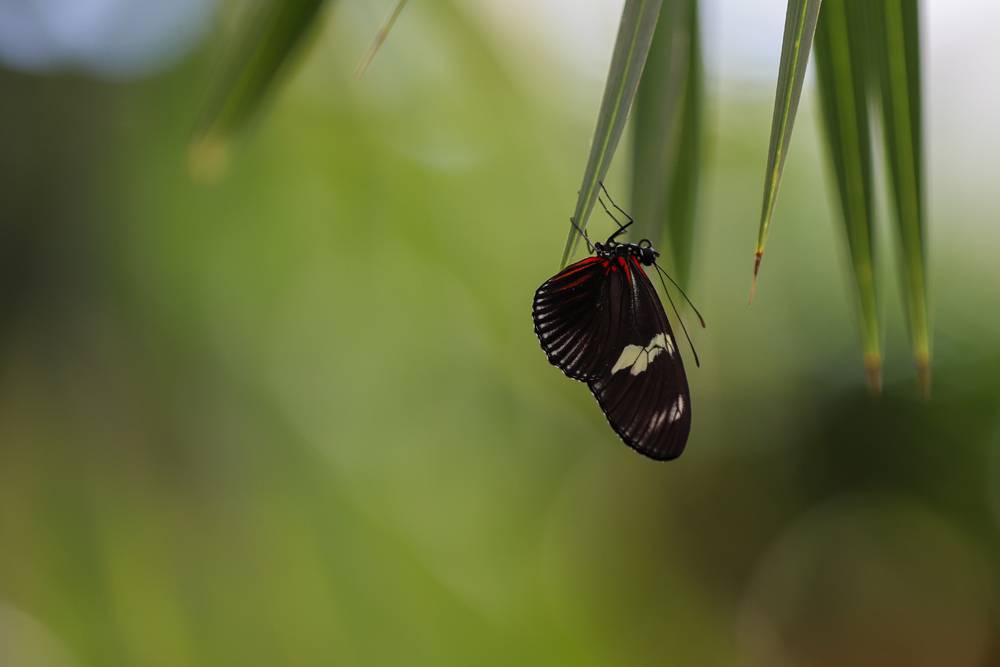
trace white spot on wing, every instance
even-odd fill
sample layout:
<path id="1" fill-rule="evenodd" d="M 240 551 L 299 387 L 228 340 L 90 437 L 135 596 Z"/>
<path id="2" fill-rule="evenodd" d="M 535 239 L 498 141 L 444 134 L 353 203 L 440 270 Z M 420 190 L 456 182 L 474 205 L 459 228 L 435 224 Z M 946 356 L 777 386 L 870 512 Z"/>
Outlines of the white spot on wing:
<path id="1" fill-rule="evenodd" d="M 670 409 L 668 419 L 669 423 L 673 423 L 679 420 L 683 414 L 685 404 L 683 395 L 678 395 Z"/>
<path id="2" fill-rule="evenodd" d="M 612 375 L 619 371 L 629 367 L 636 363 L 638 356 L 644 351 L 643 348 L 637 345 L 627 345 L 623 350 L 620 356 L 611 371 Z"/>
<path id="3" fill-rule="evenodd" d="M 674 354 L 674 346 L 672 338 L 663 332 L 655 335 L 645 347 L 632 344 L 625 347 L 611 370 L 611 375 L 630 367 L 630 374 L 635 376 L 645 371 L 659 353 L 667 350 L 671 358 Z"/>

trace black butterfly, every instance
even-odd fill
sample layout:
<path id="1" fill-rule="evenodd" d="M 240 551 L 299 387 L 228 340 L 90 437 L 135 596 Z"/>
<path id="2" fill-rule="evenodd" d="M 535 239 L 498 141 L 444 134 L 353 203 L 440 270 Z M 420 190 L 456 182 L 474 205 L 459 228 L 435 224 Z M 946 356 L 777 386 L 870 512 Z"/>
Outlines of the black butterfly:
<path id="1" fill-rule="evenodd" d="M 615 241 L 634 221 L 612 201 L 611 204 L 629 220 L 623 226 L 600 201 L 619 228 L 603 243 L 592 244 L 581 229 L 592 255 L 572 264 L 542 284 L 536 292 L 533 304 L 534 327 L 542 348 L 551 363 L 573 379 L 587 383 L 616 434 L 633 449 L 655 460 L 670 460 L 682 454 L 691 426 L 691 401 L 683 364 L 665 310 L 644 268 L 651 266 L 680 288 L 655 262 L 659 254 L 647 239 L 635 244 Z M 664 282 L 664 292 L 674 306 Z"/>

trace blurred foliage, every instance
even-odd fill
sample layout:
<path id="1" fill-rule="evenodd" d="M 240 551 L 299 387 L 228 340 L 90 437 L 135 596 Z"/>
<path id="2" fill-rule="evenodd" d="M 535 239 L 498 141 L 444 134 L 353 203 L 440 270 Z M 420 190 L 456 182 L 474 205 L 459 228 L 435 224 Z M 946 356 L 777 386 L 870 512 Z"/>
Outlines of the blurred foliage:
<path id="1" fill-rule="evenodd" d="M 987 308 L 998 280 L 995 235 L 979 234 L 989 211 L 962 189 L 963 173 L 943 173 L 936 182 L 953 230 L 932 256 L 942 292 L 935 395 L 925 404 L 911 394 L 905 361 L 886 359 L 884 399 L 871 401 L 857 382 L 852 304 L 838 279 L 834 214 L 822 204 L 815 110 L 804 97 L 781 206 L 790 219 L 768 266 L 775 276 L 811 276 L 776 282 L 752 311 L 745 308 L 745 214 L 760 200 L 760 132 L 770 115 L 769 90 L 716 94 L 692 275 L 711 330 L 699 340 L 704 368 L 690 377 L 698 416 L 685 457 L 667 466 L 652 465 L 617 442 L 587 393 L 546 364 L 530 326 L 529 301 L 564 239 L 565 202 L 574 198 L 593 117 L 563 102 L 590 89 L 568 75 L 534 88 L 508 67 L 479 23 L 446 3 L 412 3 L 375 67 L 357 84 L 351 71 L 385 13 L 343 3 L 224 181 L 209 189 L 191 184 L 185 172 L 185 147 L 211 72 L 207 53 L 152 81 L 114 86 L 68 76 L 35 77 L 0 72 L 3 109 L 0 386 L 0 664 L 61 665 L 652 665 L 985 665 L 1000 662 L 1000 455 L 999 315 Z M 899 345 L 903 323 L 887 317 L 886 337 Z M 982 252 L 970 253 L 960 240 L 975 234 Z M 887 313 L 901 305 L 887 292 Z"/>
<path id="2" fill-rule="evenodd" d="M 374 38 L 373 42 L 368 51 L 360 62 L 355 72 L 356 77 L 360 77 L 364 75 L 377 53 L 384 43 L 400 15 L 406 4 L 407 0 L 398 0 L 393 10 Z"/>
<path id="3" fill-rule="evenodd" d="M 902 284 L 914 361 L 921 390 L 926 396 L 931 390 L 931 351 L 930 320 L 927 291 L 923 134 L 924 130 L 923 117 L 919 7 L 917 0 L 882 0 L 865 7 L 872 22 L 874 35 L 870 49 L 877 64 L 879 100 L 883 112 L 881 129 L 885 139 L 891 198 L 897 223 L 903 278 Z"/>
<path id="4" fill-rule="evenodd" d="M 253 117 L 308 34 L 319 21 L 326 0 L 260 0 L 245 6 L 238 31 L 225 57 L 225 72 L 217 77 L 207 108 L 198 122 L 191 158 L 192 173 L 197 177 L 211 179 L 217 177 L 230 137 Z"/>
<path id="5" fill-rule="evenodd" d="M 669 259 L 668 264 L 682 283 L 686 282 L 691 270 L 695 222 L 704 149 L 703 126 L 703 102 L 704 90 L 698 0 L 666 0 L 661 10 L 646 66 L 635 101 L 632 161 L 632 204 L 638 230 L 630 231 L 632 239 L 648 238 Z"/>
<path id="6" fill-rule="evenodd" d="M 930 342 L 924 243 L 922 124 L 919 35 L 916 0 L 883 0 L 873 3 L 850 0 L 828 0 L 821 14 L 816 48 L 820 77 L 819 91 L 824 104 L 828 143 L 841 197 L 860 307 L 865 364 L 871 386 L 877 390 L 880 382 L 881 362 L 879 316 L 873 234 L 874 204 L 869 114 L 880 105 L 884 112 L 880 129 L 886 141 L 889 180 L 900 237 L 900 256 L 904 270 L 903 291 L 920 391 L 927 396 L 930 391 Z"/>
<path id="7" fill-rule="evenodd" d="M 819 93 L 823 114 L 826 143 L 836 181 L 852 265 L 857 297 L 864 362 L 870 388 L 876 393 L 880 392 L 882 365 L 880 318 L 876 280 L 874 224 L 875 220 L 874 182 L 869 114 L 874 102 L 871 94 L 876 76 L 871 67 L 873 35 L 866 14 L 866 0 L 826 0 L 820 15 L 815 42 Z"/>
<path id="8" fill-rule="evenodd" d="M 880 389 L 882 360 L 878 299 L 879 275 L 875 267 L 873 241 L 872 156 L 868 115 L 877 104 L 883 109 L 881 133 L 885 138 L 889 180 L 899 232 L 899 248 L 904 277 L 902 284 L 919 389 L 925 397 L 930 395 L 931 363 L 930 318 L 928 310 L 925 243 L 921 58 L 918 0 L 878 0 L 874 1 L 832 0 L 820 12 L 821 0 L 789 0 L 780 65 L 751 296 L 752 301 L 758 272 L 768 235 L 805 73 L 811 43 L 818 21 L 820 25 L 817 53 L 820 64 L 819 90 L 824 105 L 826 138 L 840 194 L 854 280 L 858 296 L 864 363 L 870 387 L 877 393 Z"/>

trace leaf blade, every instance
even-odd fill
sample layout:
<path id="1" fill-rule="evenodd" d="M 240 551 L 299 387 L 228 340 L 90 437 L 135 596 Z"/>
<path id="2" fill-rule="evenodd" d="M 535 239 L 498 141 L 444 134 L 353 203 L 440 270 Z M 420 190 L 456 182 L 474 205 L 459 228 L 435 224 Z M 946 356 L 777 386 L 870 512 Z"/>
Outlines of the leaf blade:
<path id="1" fill-rule="evenodd" d="M 355 71 L 355 78 L 360 79 L 365 73 L 384 43 L 400 15 L 408 0 L 399 0 L 386 21 L 377 33 L 368 51 L 358 65 Z"/>
<path id="2" fill-rule="evenodd" d="M 782 48 L 773 115 L 763 198 L 754 265 L 753 283 L 754 289 L 770 228 L 784 165 L 791 137 L 812 41 L 822 0 L 788 0 Z"/>
<path id="3" fill-rule="evenodd" d="M 252 16 L 247 17 L 245 30 L 237 38 L 237 43 L 223 75 L 215 83 L 205 110 L 197 126 L 192 144 L 192 160 L 221 149 L 231 135 L 243 127 L 258 111 L 262 103 L 270 93 L 294 54 L 298 51 L 327 0 L 270 0 L 254 8 Z"/>
<path id="4" fill-rule="evenodd" d="M 857 302 L 864 363 L 870 389 L 875 393 L 880 392 L 882 362 L 874 234 L 874 184 L 869 112 L 872 93 L 870 84 L 875 73 L 871 71 L 868 47 L 871 34 L 866 19 L 864 0 L 826 0 L 820 14 L 814 45 L 824 134 L 837 184 L 842 217 L 851 260 Z"/>
<path id="5" fill-rule="evenodd" d="M 926 228 L 924 198 L 923 144 L 922 139 L 923 120 L 921 80 L 919 19 L 917 0 L 886 0 L 877 4 L 873 15 L 884 39 L 873 41 L 880 66 L 881 100 L 885 146 L 893 206 L 903 267 L 903 288 L 912 353 L 922 393 L 926 396 L 930 393 L 931 371 L 931 343 L 926 264 Z"/>
<path id="6" fill-rule="evenodd" d="M 690 257 L 694 233 L 694 219 L 699 183 L 702 140 L 703 76 L 699 27 L 698 0 L 665 0 L 635 101 L 633 144 L 632 202 L 637 228 L 634 236 L 648 238 L 672 259 L 678 281 L 686 282 L 690 272 Z"/>
<path id="7" fill-rule="evenodd" d="M 584 231 L 596 201 L 600 183 L 606 174 L 625 125 L 647 57 L 663 0 L 626 0 L 589 156 L 574 211 L 569 232 L 560 264 L 565 265 L 580 237 L 577 226 Z"/>

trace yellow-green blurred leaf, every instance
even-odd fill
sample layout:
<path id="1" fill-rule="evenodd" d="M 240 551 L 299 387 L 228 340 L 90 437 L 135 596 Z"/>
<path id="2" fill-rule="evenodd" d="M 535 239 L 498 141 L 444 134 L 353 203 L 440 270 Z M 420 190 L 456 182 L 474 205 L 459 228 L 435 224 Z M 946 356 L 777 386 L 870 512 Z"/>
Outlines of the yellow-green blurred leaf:
<path id="1" fill-rule="evenodd" d="M 881 386 L 881 347 L 873 236 L 874 223 L 872 157 L 869 119 L 871 70 L 871 57 L 867 49 L 869 29 L 864 3 L 869 0 L 826 0 L 821 11 L 815 38 L 815 52 L 823 125 L 836 182 L 849 247 L 858 302 L 864 363 L 871 390 L 878 392 Z"/>
<path id="2" fill-rule="evenodd" d="M 783 169 L 791 137 L 812 41 L 822 0 L 788 0 L 776 92 L 762 206 L 754 266 L 754 285 L 767 240 Z"/>
<path id="3" fill-rule="evenodd" d="M 225 146 L 232 133 L 238 130 L 255 114 L 286 68 L 291 56 L 298 50 L 327 0 L 267 0 L 248 10 L 249 14 L 232 50 L 232 55 L 210 95 L 207 108 L 199 123 L 191 153 L 191 167 L 195 174 L 209 175 L 221 169 L 225 158 Z"/>
<path id="4" fill-rule="evenodd" d="M 649 51 L 661 6 L 663 0 L 626 0 L 591 148 L 573 217 L 580 229 L 585 229 L 599 193 L 600 183 L 606 175 L 626 122 Z M 571 224 L 562 259 L 564 265 L 575 247 L 580 235 L 575 226 Z"/>

